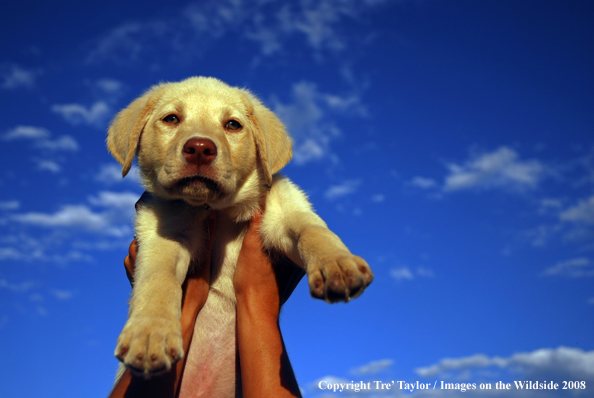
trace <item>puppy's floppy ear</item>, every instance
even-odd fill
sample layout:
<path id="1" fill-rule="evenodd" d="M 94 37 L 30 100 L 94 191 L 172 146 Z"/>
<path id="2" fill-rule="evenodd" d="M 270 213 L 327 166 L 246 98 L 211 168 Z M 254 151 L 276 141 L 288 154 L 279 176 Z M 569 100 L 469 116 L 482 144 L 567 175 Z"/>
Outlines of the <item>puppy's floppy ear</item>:
<path id="1" fill-rule="evenodd" d="M 119 112 L 113 120 L 108 130 L 107 145 L 109 151 L 119 163 L 123 165 L 122 176 L 126 176 L 130 169 L 134 158 L 141 134 L 153 111 L 157 99 L 157 95 L 164 85 L 159 85 L 154 87 L 131 103 L 128 107 Z"/>
<path id="2" fill-rule="evenodd" d="M 260 162 L 263 169 L 267 185 L 272 186 L 272 175 L 280 170 L 289 162 L 292 157 L 292 142 L 283 124 L 273 112 L 267 108 L 252 94 L 246 90 L 242 90 L 253 108 L 252 121 L 254 128 L 252 128 Z"/>

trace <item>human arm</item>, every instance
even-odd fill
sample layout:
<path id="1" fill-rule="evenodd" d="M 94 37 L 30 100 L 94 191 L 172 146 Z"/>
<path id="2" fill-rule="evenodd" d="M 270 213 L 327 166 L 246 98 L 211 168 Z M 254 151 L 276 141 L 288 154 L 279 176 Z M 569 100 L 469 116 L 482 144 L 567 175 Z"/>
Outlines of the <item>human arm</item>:
<path id="1" fill-rule="evenodd" d="M 259 230 L 262 214 L 258 212 L 251 221 L 240 252 L 234 279 L 237 301 L 237 318 L 238 342 L 243 394 L 244 398 L 273 397 L 302 397 L 288 357 L 280 331 L 278 322 L 283 292 L 294 270 L 286 268 L 275 269 L 262 247 Z"/>

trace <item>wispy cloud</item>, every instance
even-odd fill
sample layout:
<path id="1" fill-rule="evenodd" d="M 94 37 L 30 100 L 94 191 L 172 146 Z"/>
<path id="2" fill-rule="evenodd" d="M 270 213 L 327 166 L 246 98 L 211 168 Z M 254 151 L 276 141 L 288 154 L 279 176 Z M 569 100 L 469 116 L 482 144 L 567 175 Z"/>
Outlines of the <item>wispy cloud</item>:
<path id="1" fill-rule="evenodd" d="M 355 193 L 357 189 L 361 184 L 361 180 L 348 180 L 338 185 L 333 185 L 328 188 L 324 193 L 324 197 L 329 200 L 334 200 L 341 197 Z"/>
<path id="2" fill-rule="evenodd" d="M 566 375 L 581 380 L 587 379 L 591 381 L 594 377 L 594 351 L 585 351 L 576 348 L 560 347 L 555 349 L 544 348 L 530 352 L 517 353 L 509 357 L 491 357 L 480 354 L 467 357 L 442 359 L 438 364 L 416 369 L 417 375 L 425 377 L 447 377 L 448 371 L 457 371 L 494 366 L 500 368 L 508 368 L 521 372 L 526 376 L 552 380 L 552 376 L 557 376 L 559 380 L 565 380 Z"/>
<path id="3" fill-rule="evenodd" d="M 94 126 L 99 128 L 103 127 L 111 111 L 106 102 L 102 101 L 98 101 L 89 107 L 76 103 L 66 104 L 57 104 L 52 106 L 52 111 L 60 115 L 68 122 L 75 126 L 83 124 Z"/>
<path id="4" fill-rule="evenodd" d="M 61 136 L 56 139 L 51 139 L 51 133 L 46 128 L 31 126 L 18 126 L 1 135 L 2 140 L 10 142 L 26 140 L 32 142 L 32 146 L 42 150 L 38 151 L 33 151 L 34 154 L 44 156 L 43 158 L 35 157 L 31 160 L 36 163 L 39 170 L 49 171 L 53 173 L 57 173 L 61 172 L 62 168 L 57 159 L 47 158 L 54 153 L 62 151 L 71 152 L 75 152 L 79 150 L 79 146 L 76 140 L 69 136 Z"/>
<path id="5" fill-rule="evenodd" d="M 89 197 L 89 201 L 92 205 L 111 208 L 118 209 L 133 209 L 137 200 L 139 199 L 138 194 L 131 192 L 123 192 L 101 191 L 97 196 L 93 196 Z"/>
<path id="6" fill-rule="evenodd" d="M 384 194 L 376 194 L 371 197 L 372 202 L 379 203 L 380 203 L 384 202 L 386 198 Z"/>
<path id="7" fill-rule="evenodd" d="M 585 257 L 581 257 L 560 262 L 544 270 L 542 274 L 544 276 L 563 276 L 572 278 L 589 277 L 594 277 L 594 265 L 590 259 Z"/>
<path id="8" fill-rule="evenodd" d="M 52 172 L 52 173 L 56 174 L 61 172 L 62 168 L 60 164 L 59 165 L 56 161 L 45 159 L 35 159 L 33 160 L 37 163 L 37 167 L 39 170 Z"/>
<path id="9" fill-rule="evenodd" d="M 578 222 L 588 224 L 594 224 L 594 195 L 586 199 L 579 201 L 576 205 L 569 208 L 565 210 L 560 213 L 560 219 L 563 221 L 567 221 Z"/>
<path id="10" fill-rule="evenodd" d="M 134 204 L 138 198 L 138 194 L 127 192 L 114 192 L 104 191 L 95 196 L 89 197 L 89 204 L 104 208 L 107 210 L 97 211 L 84 204 L 70 205 L 64 205 L 58 211 L 51 213 L 31 212 L 11 215 L 10 219 L 22 224 L 47 228 L 65 228 L 82 230 L 96 234 L 120 237 L 125 236 L 131 236 L 132 232 L 130 222 L 134 209 Z"/>
<path id="11" fill-rule="evenodd" d="M 341 135 L 341 131 L 331 120 L 330 115 L 336 112 L 364 117 L 364 107 L 359 98 L 353 94 L 343 97 L 333 94 L 322 93 L 318 89 L 316 84 L 309 82 L 301 82 L 293 85 L 292 90 L 292 103 L 284 103 L 274 98 L 273 110 L 285 124 L 295 141 L 293 150 L 294 154 L 293 160 L 298 166 L 314 160 L 332 157 L 330 147 L 331 141 Z"/>
<path id="12" fill-rule="evenodd" d="M 410 185 L 420 188 L 425 189 L 435 188 L 438 185 L 436 181 L 430 178 L 422 177 L 420 176 L 416 176 L 410 181 Z"/>
<path id="13" fill-rule="evenodd" d="M 272 2 L 268 1 L 248 2 L 234 0 L 192 2 L 178 13 L 169 17 L 155 18 L 142 22 L 128 21 L 112 29 L 97 40 L 96 44 L 88 56 L 87 61 L 93 63 L 107 61 L 122 64 L 148 57 L 151 49 L 157 43 L 167 44 L 171 51 L 176 54 L 175 59 L 187 59 L 191 55 L 186 48 L 205 48 L 232 33 L 237 38 L 244 38 L 247 43 L 255 43 L 263 57 L 282 54 L 286 43 L 291 40 L 300 40 L 313 51 L 319 53 L 326 51 L 341 53 L 357 39 L 344 30 L 344 20 L 348 19 L 356 23 L 361 14 L 373 9 L 382 3 L 381 1 L 344 0 L 339 2 L 328 0 L 290 2 Z"/>
<path id="14" fill-rule="evenodd" d="M 0 211 L 6 211 L 15 210 L 19 208 L 20 206 L 20 202 L 16 200 L 12 200 L 10 201 L 0 201 Z"/>
<path id="15" fill-rule="evenodd" d="M 567 390 L 563 390 L 562 380 L 577 380 L 585 385 L 574 391 L 587 391 L 587 386 L 594 382 L 594 351 L 584 351 L 578 348 L 565 347 L 561 346 L 555 349 L 547 348 L 538 349 L 530 352 L 519 352 L 507 357 L 478 354 L 463 357 L 445 358 L 433 365 L 415 369 L 420 384 L 430 382 L 430 389 L 417 389 L 416 381 L 403 381 L 392 384 L 390 389 L 378 388 L 374 380 L 378 380 L 375 370 L 379 372 L 389 369 L 393 362 L 389 359 L 374 361 L 355 370 L 368 369 L 369 373 L 356 373 L 360 380 L 332 375 L 328 375 L 308 384 L 308 396 L 323 398 L 334 396 L 338 393 L 333 391 L 334 386 L 341 390 L 339 396 L 353 398 L 361 396 L 386 397 L 444 397 L 453 398 L 462 395 L 477 398 L 486 396 L 519 398 L 558 397 L 567 397 Z M 496 389 L 495 384 L 501 380 L 516 380 L 538 382 L 552 381 L 560 386 L 558 390 L 526 389 L 520 388 L 512 381 L 510 388 L 503 391 Z M 443 388 L 441 382 L 450 383 L 451 387 Z M 480 389 L 479 382 L 486 386 L 490 384 L 490 388 Z M 411 384 L 411 389 L 407 391 L 403 383 Z M 436 383 L 437 389 L 431 388 Z M 474 383 L 476 387 L 467 386 Z"/>
<path id="16" fill-rule="evenodd" d="M 95 177 L 95 180 L 99 181 L 105 184 L 110 185 L 125 182 L 130 182 L 136 184 L 140 184 L 140 179 L 137 166 L 134 165 L 126 177 L 127 178 L 122 178 L 122 166 L 114 163 L 106 164 L 100 166 L 100 168 Z"/>
<path id="17" fill-rule="evenodd" d="M 47 149 L 55 151 L 60 150 L 72 151 L 76 151 L 80 148 L 78 144 L 71 136 L 62 136 L 55 140 L 43 140 L 37 143 L 36 146 L 43 149 Z"/>
<path id="18" fill-rule="evenodd" d="M 45 233 L 39 238 L 33 236 L 23 230 L 9 235 L 0 236 L 0 261 L 39 262 L 50 262 L 56 264 L 64 264 L 72 262 L 87 262 L 92 261 L 92 258 L 78 249 L 70 247 L 72 243 L 72 236 L 54 231 L 49 233 Z M 94 249 L 94 246 L 88 249 Z"/>
<path id="19" fill-rule="evenodd" d="M 428 278 L 434 276 L 434 272 L 430 269 L 423 267 L 417 267 L 416 269 L 412 269 L 407 266 L 399 266 L 401 267 L 392 268 L 390 271 L 390 276 L 398 281 L 411 280 L 415 279 L 418 277 L 423 277 Z"/>
<path id="20" fill-rule="evenodd" d="M 41 71 L 37 69 L 27 69 L 17 65 L 9 65 L 5 64 L 0 67 L 0 75 L 1 81 L 0 86 L 4 89 L 14 89 L 22 87 L 32 89 L 35 85 L 37 77 L 41 74 Z"/>
<path id="21" fill-rule="evenodd" d="M 391 367 L 394 362 L 392 359 L 384 359 L 372 361 L 367 364 L 352 369 L 351 372 L 352 374 L 360 376 L 374 375 L 386 370 Z"/>
<path id="22" fill-rule="evenodd" d="M 47 129 L 39 127 L 29 126 L 18 126 L 3 134 L 2 138 L 7 141 L 22 139 L 46 139 L 50 137 L 50 133 Z"/>
<path id="23" fill-rule="evenodd" d="M 6 289 L 15 292 L 27 292 L 29 291 L 38 285 L 38 283 L 34 281 L 25 281 L 17 283 L 13 282 L 10 282 L 3 278 L 0 278 L 0 288 Z"/>
<path id="24" fill-rule="evenodd" d="M 114 79 L 105 78 L 99 80 L 95 82 L 95 86 L 105 93 L 110 95 L 119 94 L 122 90 L 123 86 L 122 82 Z"/>
<path id="25" fill-rule="evenodd" d="M 449 173 L 446 177 L 443 187 L 444 191 L 455 191 L 475 189 L 492 189 L 497 188 L 518 191 L 535 188 L 545 173 L 546 167 L 537 160 L 521 160 L 517 152 L 508 147 L 501 147 L 493 152 L 474 155 L 462 165 L 452 163 L 448 165 Z"/>
<path id="26" fill-rule="evenodd" d="M 59 300 L 60 300 L 64 301 L 69 300 L 73 297 L 74 293 L 72 291 L 68 290 L 56 289 L 52 289 L 51 292 L 52 295 Z"/>

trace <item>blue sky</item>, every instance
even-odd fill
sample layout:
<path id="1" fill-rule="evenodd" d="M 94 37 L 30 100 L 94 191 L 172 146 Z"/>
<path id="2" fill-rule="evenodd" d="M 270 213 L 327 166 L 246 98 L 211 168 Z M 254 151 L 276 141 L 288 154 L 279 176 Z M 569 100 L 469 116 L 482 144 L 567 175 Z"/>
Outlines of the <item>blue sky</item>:
<path id="1" fill-rule="evenodd" d="M 319 214 L 355 253 L 365 257 L 377 277 L 366 293 L 349 304 L 330 305 L 311 299 L 303 282 L 284 308 L 281 325 L 296 375 L 306 397 L 347 396 L 458 396 L 459 391 L 406 392 L 402 390 L 333 393 L 319 388 L 319 383 L 384 381 L 474 383 L 522 380 L 587 381 L 585 396 L 594 396 L 594 4 L 587 1 L 416 1 L 360 0 L 129 2 L 105 1 L 16 2 L 3 6 L 0 69 L 0 293 L 1 395 L 8 397 L 102 397 L 108 394 L 117 364 L 112 352 L 126 316 L 129 287 L 121 264 L 132 234 L 133 204 L 143 191 L 133 174 L 122 181 L 119 167 L 105 149 L 106 127 L 115 113 L 153 84 L 204 74 L 253 91 L 285 121 L 294 139 L 294 158 L 283 171 L 306 191 Z M 570 391 L 520 391 L 513 389 L 503 392 L 465 391 L 466 396 L 539 397 L 572 396 Z"/>

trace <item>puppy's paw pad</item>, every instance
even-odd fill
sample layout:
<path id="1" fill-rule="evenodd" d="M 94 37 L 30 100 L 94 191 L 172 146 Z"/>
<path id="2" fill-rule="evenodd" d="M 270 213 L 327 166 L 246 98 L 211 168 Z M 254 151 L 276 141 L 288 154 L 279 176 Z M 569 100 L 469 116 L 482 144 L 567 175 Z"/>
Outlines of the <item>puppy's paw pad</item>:
<path id="1" fill-rule="evenodd" d="M 308 279 L 310 286 L 310 291 L 313 297 L 320 298 L 330 302 L 344 301 L 347 302 L 352 298 L 358 297 L 373 280 L 373 275 L 367 263 L 360 257 L 352 255 L 351 252 L 341 251 L 320 258 L 308 265 Z"/>
<path id="2" fill-rule="evenodd" d="M 119 338 L 115 353 L 116 357 L 126 365 L 133 373 L 144 376 L 146 378 L 163 373 L 169 370 L 173 364 L 183 357 L 183 344 L 181 336 L 181 324 L 175 317 L 132 317 L 127 322 Z"/>

